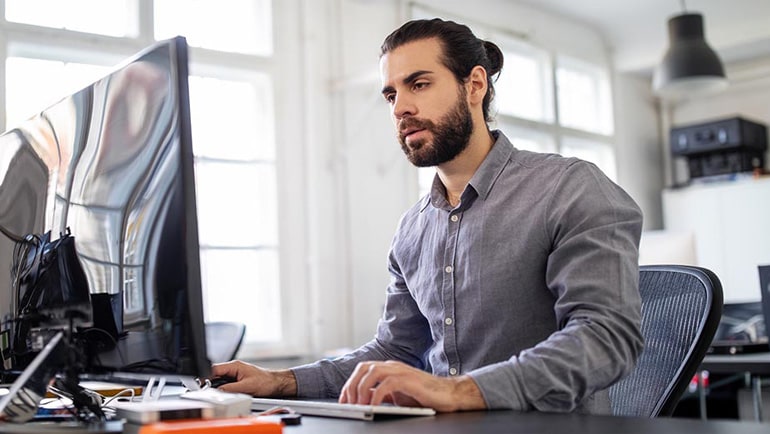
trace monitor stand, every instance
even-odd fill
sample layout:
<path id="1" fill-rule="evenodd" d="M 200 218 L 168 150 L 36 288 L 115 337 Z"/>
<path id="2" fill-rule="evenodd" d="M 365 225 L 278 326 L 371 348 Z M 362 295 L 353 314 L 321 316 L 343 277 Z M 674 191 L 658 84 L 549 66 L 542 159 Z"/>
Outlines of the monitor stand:
<path id="1" fill-rule="evenodd" d="M 76 347 L 70 341 L 64 331 L 58 331 L 12 384 L 7 394 L 0 399 L 0 419 L 9 423 L 0 423 L 0 433 L 35 432 L 93 432 L 122 432 L 122 422 L 112 423 L 108 422 L 99 404 L 92 399 L 78 383 L 77 370 L 79 354 Z M 39 421 L 34 420 L 39 408 L 40 403 L 52 381 L 55 386 L 71 397 L 74 409 L 72 414 L 78 418 L 61 422 Z"/>

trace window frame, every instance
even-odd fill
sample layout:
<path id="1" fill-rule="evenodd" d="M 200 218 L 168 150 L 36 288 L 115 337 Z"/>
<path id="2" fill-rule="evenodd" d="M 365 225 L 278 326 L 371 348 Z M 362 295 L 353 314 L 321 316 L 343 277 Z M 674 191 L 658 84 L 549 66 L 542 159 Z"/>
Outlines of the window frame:
<path id="1" fill-rule="evenodd" d="M 550 65 L 551 70 L 544 79 L 550 81 L 551 90 L 545 94 L 552 97 L 552 121 L 538 121 L 496 111 L 494 127 L 497 123 L 507 124 L 524 131 L 530 131 L 534 134 L 545 134 L 550 135 L 555 146 L 555 152 L 561 154 L 564 150 L 564 141 L 573 138 L 585 142 L 595 142 L 602 148 L 609 147 L 612 153 L 612 165 L 606 173 L 613 181 L 617 181 L 617 147 L 615 138 L 613 88 L 610 71 L 610 65 L 601 65 L 591 61 L 576 58 L 557 51 L 538 47 L 530 42 L 522 41 L 515 41 L 509 45 L 511 37 L 497 32 L 491 32 L 490 39 L 500 41 L 500 48 L 504 51 L 515 51 L 517 47 L 533 46 L 535 51 L 543 51 L 548 53 L 547 59 L 541 57 L 540 61 Z M 563 125 L 561 119 L 558 83 L 557 79 L 560 65 L 565 65 L 580 70 L 593 72 L 604 79 L 604 83 L 599 83 L 599 86 L 605 86 L 608 94 L 604 101 L 607 105 L 610 127 L 608 133 L 602 133 Z M 519 48 L 521 55 L 526 55 L 526 49 Z M 551 152 L 548 148 L 541 152 Z"/>

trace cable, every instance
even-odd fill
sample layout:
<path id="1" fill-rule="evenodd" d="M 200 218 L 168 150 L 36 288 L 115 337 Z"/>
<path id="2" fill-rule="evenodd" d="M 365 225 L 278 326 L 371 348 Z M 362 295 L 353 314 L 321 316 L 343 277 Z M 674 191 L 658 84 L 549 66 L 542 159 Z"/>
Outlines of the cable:
<path id="1" fill-rule="evenodd" d="M 103 402 L 102 405 L 103 408 L 108 406 L 114 400 L 119 398 L 127 392 L 129 392 L 131 400 L 133 400 L 136 396 L 136 394 L 133 388 L 127 388 L 120 391 L 111 397 L 110 397 Z M 104 397 L 103 394 L 102 397 Z"/>
<path id="2" fill-rule="evenodd" d="M 117 340 L 107 331 L 101 328 L 95 327 L 91 327 L 84 330 L 83 329 L 83 333 L 86 334 L 93 332 L 98 332 L 103 334 L 107 336 L 111 341 L 118 355 L 121 364 L 125 364 L 125 358 L 121 350 Z M 98 365 L 101 365 L 101 360 L 99 360 L 98 354 L 94 356 L 98 360 Z"/>

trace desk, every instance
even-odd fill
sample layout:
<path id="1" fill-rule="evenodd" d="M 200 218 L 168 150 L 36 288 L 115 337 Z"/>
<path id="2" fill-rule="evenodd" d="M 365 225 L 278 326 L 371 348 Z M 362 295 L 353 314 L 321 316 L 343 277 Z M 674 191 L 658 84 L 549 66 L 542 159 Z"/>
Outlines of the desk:
<path id="1" fill-rule="evenodd" d="M 770 376 L 770 352 L 764 352 L 760 353 L 754 353 L 730 355 L 706 355 L 701 364 L 701 369 L 707 370 L 714 373 L 726 373 L 749 372 L 753 375 L 764 376 Z"/>
<path id="2" fill-rule="evenodd" d="M 422 434 L 517 433 L 536 434 L 540 433 L 601 434 L 670 434 L 690 433 L 707 434 L 768 434 L 768 425 L 752 422 L 724 421 L 703 421 L 698 419 L 595 416 L 571 414 L 553 414 L 534 412 L 523 413 L 512 411 L 477 411 L 435 415 L 431 417 L 400 418 L 368 421 L 303 416 L 301 425 L 284 427 L 283 434 L 318 434 L 322 433 L 351 434 L 369 433 L 376 434 L 391 434 L 418 433 Z M 119 433 L 121 428 L 103 431 L 82 429 L 78 430 L 56 429 L 52 426 L 47 429 L 33 430 L 31 425 L 0 424 L 0 433 L 50 433 L 85 434 L 101 432 Z M 128 426 L 123 432 L 131 432 Z"/>
<path id="3" fill-rule="evenodd" d="M 377 420 L 372 422 L 303 416 L 301 425 L 284 427 L 283 434 L 313 434 L 320 433 L 357 434 L 361 433 L 390 434 L 416 433 L 425 434 L 510 433 L 575 433 L 610 434 L 625 433 L 630 434 L 641 433 L 669 434 L 667 433 L 731 434 L 768 433 L 767 425 L 751 422 L 725 421 L 704 421 L 696 419 L 666 418 L 641 418 L 602 416 L 592 416 L 569 414 L 550 414 L 534 412 L 524 413 L 509 411 L 480 411 L 443 414 L 432 417 L 403 418 L 387 420 Z"/>
<path id="4" fill-rule="evenodd" d="M 762 397 L 761 393 L 762 383 L 762 377 L 770 376 L 770 352 L 765 352 L 761 353 L 754 353 L 730 355 L 706 355 L 701 364 L 700 369 L 715 373 L 725 374 L 744 373 L 748 374 L 751 381 L 755 418 L 758 422 L 763 420 L 762 409 Z M 700 387 L 702 398 L 705 391 Z"/>

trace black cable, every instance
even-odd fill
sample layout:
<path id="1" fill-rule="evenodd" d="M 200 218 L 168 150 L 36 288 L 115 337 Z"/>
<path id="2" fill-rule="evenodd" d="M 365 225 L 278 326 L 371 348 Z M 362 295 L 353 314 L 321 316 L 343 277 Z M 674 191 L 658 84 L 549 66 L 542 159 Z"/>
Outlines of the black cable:
<path id="1" fill-rule="evenodd" d="M 0 226 L 0 232 L 8 238 L 17 243 L 23 240 L 22 238 L 17 235 L 12 233 L 8 230 L 2 226 Z"/>
<path id="2" fill-rule="evenodd" d="M 117 352 L 121 364 L 125 364 L 125 358 L 118 344 L 118 341 L 114 338 L 112 334 L 105 330 L 101 328 L 95 327 L 91 327 L 86 329 L 81 333 L 87 334 L 93 332 L 98 332 L 107 336 L 111 341 L 114 347 Z M 101 366 L 101 362 L 96 353 L 95 356 L 98 361 L 98 365 Z M 92 342 L 87 338 L 83 338 L 88 342 Z M 97 354 L 100 351 L 96 351 Z"/>
<path id="3" fill-rule="evenodd" d="M 127 372 L 149 373 L 160 372 L 172 372 L 176 370 L 176 364 L 172 361 L 168 359 L 150 359 L 125 365 L 120 369 Z"/>

